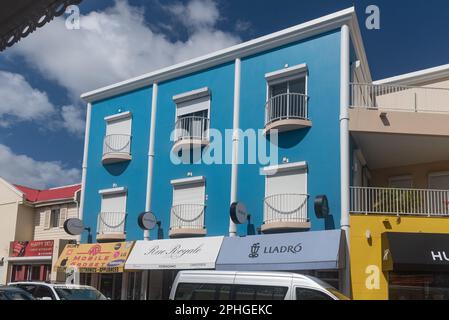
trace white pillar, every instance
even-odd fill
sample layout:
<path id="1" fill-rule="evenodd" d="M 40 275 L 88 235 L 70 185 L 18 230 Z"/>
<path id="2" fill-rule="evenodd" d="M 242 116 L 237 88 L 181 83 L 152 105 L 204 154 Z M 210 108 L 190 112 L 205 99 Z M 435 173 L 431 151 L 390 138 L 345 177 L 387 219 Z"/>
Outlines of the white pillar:
<path id="1" fill-rule="evenodd" d="M 152 199 L 153 175 L 154 162 L 155 152 L 155 132 L 156 126 L 157 106 L 158 88 L 158 84 L 154 82 L 152 96 L 151 115 L 150 131 L 149 142 L 148 162 L 147 183 L 146 189 L 147 188 L 145 208 L 145 212 L 151 211 Z M 147 300 L 149 272 L 150 271 L 146 270 L 142 272 L 142 281 L 141 292 L 140 296 L 142 300 Z M 150 239 L 150 231 L 145 229 L 144 234 L 144 240 L 149 241 Z"/>
<path id="2" fill-rule="evenodd" d="M 239 136 L 240 100 L 240 91 L 241 69 L 241 61 L 238 57 L 235 61 L 235 71 L 234 94 L 233 126 L 232 162 L 231 185 L 231 189 L 230 202 L 231 204 L 237 201 L 238 181 L 238 162 L 239 154 L 238 156 L 239 142 Z M 229 237 L 235 237 L 237 234 L 237 226 L 230 218 L 229 233 Z"/>
<path id="3" fill-rule="evenodd" d="M 340 83 L 340 140 L 341 184 L 341 227 L 344 232 L 346 239 L 346 259 L 345 268 L 343 276 L 343 290 L 346 295 L 351 295 L 351 290 L 350 263 L 349 248 L 350 242 L 349 238 L 350 234 L 349 211 L 350 195 L 349 197 L 350 179 L 350 149 L 349 144 L 350 140 L 349 131 L 350 77 L 350 34 L 348 25 L 343 25 L 341 29 L 341 45 L 340 64 L 341 68 Z"/>
<path id="4" fill-rule="evenodd" d="M 148 163 L 147 182 L 147 187 L 145 209 L 146 212 L 151 211 L 152 196 L 153 176 L 153 172 L 155 152 L 155 136 L 157 109 L 158 83 L 154 83 L 153 86 L 152 98 L 151 115 L 150 131 L 149 142 Z M 144 232 L 144 240 L 150 240 L 150 233 L 147 229 Z"/>
<path id="5" fill-rule="evenodd" d="M 78 216 L 79 219 L 83 221 L 84 211 L 85 193 L 86 185 L 87 167 L 89 147 L 90 126 L 91 122 L 91 111 L 92 107 L 91 103 L 88 103 L 87 106 L 86 125 L 85 130 L 84 153 L 83 155 L 82 172 L 81 193 L 80 200 Z M 77 237 L 78 242 L 82 241 L 81 240 L 81 235 Z M 92 229 L 91 232 L 95 232 Z M 88 226 L 91 227 L 93 226 Z"/>

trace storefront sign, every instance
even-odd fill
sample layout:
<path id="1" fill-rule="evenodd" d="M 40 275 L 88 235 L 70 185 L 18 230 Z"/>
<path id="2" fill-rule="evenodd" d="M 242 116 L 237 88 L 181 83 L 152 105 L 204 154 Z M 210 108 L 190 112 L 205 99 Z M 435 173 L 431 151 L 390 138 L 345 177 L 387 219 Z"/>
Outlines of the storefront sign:
<path id="1" fill-rule="evenodd" d="M 235 224 L 244 224 L 248 219 L 248 213 L 246 207 L 243 203 L 239 202 L 236 202 L 231 205 L 230 209 L 230 213 L 231 219 Z"/>
<path id="2" fill-rule="evenodd" d="M 344 241 L 340 230 L 327 231 L 254 236 L 250 236 L 242 238 L 226 238 L 223 243 L 217 262 L 216 270 L 252 270 L 256 271 L 285 270 L 314 270 L 337 269 L 344 267 Z"/>
<path id="3" fill-rule="evenodd" d="M 53 255 L 54 241 L 52 240 L 48 240 L 46 241 L 21 241 L 11 242 L 10 247 L 10 257 L 50 257 Z"/>
<path id="4" fill-rule="evenodd" d="M 157 223 L 157 220 L 155 216 L 152 212 L 145 212 L 141 214 L 140 214 L 138 218 L 138 224 L 141 229 L 146 230 L 152 230 L 156 227 Z"/>
<path id="5" fill-rule="evenodd" d="M 383 271 L 407 271 L 424 272 L 444 272 L 448 270 L 449 266 L 449 234 L 436 234 L 414 233 L 399 233 L 387 232 L 382 235 Z"/>
<path id="6" fill-rule="evenodd" d="M 67 245 L 56 263 L 55 267 L 58 272 L 65 272 L 67 268 L 76 268 L 81 273 L 118 273 L 123 272 L 125 263 L 135 242 L 119 242 L 117 243 L 87 244 L 71 244 Z"/>
<path id="7" fill-rule="evenodd" d="M 177 269 L 214 269 L 216 261 L 221 245 L 223 241 L 223 237 L 208 237 L 204 238 L 197 238 L 148 241 L 137 241 L 126 263 L 125 269 L 130 270 L 154 270 Z"/>
<path id="8" fill-rule="evenodd" d="M 315 215 L 316 213 L 317 218 L 322 219 L 327 217 L 328 216 L 330 211 L 329 206 L 328 199 L 326 195 L 320 195 L 315 198 L 314 205 Z"/>

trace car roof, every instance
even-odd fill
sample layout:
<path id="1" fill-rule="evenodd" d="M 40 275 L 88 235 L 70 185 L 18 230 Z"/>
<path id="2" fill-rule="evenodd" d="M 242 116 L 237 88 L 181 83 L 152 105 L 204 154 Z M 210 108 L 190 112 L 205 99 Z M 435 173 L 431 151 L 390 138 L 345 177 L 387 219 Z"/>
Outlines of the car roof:
<path id="1" fill-rule="evenodd" d="M 193 270 L 187 270 L 179 272 L 180 277 L 187 276 L 202 276 L 200 275 L 219 276 L 221 275 L 226 276 L 237 276 L 260 277 L 283 278 L 297 279 L 314 286 L 318 285 L 327 288 L 333 287 L 325 282 L 315 277 L 296 273 L 288 272 L 268 272 L 246 271 L 223 271 L 207 270 L 203 271 Z"/>
<path id="2" fill-rule="evenodd" d="M 93 289 L 93 287 L 84 285 L 67 284 L 63 283 L 58 283 L 40 282 L 15 282 L 10 284 L 11 285 L 42 285 L 55 288 L 59 288 L 78 289 Z"/>

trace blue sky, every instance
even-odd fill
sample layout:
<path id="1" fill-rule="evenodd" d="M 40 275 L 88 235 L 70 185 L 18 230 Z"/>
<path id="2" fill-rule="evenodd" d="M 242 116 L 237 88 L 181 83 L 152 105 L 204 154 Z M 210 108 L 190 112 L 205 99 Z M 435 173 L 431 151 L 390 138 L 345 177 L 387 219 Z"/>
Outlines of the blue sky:
<path id="1" fill-rule="evenodd" d="M 63 17 L 56 19 L 6 51 L 0 53 L 0 175 L 13 182 L 38 187 L 50 187 L 80 181 L 85 111 L 85 105 L 79 98 L 79 94 L 112 83 L 266 34 L 355 5 L 373 78 L 377 79 L 449 63 L 448 18 L 449 3 L 445 0 L 409 1 L 384 1 L 272 0 L 246 1 L 200 0 L 176 1 L 150 0 L 84 0 L 80 7 L 81 30 L 67 30 Z M 365 29 L 366 7 L 374 4 L 380 8 L 381 30 Z"/>

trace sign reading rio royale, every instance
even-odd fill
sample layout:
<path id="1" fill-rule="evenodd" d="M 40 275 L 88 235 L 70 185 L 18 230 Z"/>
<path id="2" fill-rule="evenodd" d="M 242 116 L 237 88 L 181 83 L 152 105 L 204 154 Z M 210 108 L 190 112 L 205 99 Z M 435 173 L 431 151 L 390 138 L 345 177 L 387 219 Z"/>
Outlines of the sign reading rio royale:
<path id="1" fill-rule="evenodd" d="M 74 268 L 81 273 L 120 273 L 124 271 L 124 266 L 127 259 L 134 244 L 134 242 L 119 242 L 117 243 L 87 244 L 70 244 L 66 246 L 63 252 L 60 256 L 55 266 L 56 271 L 60 272 L 64 272 L 69 268 Z"/>

